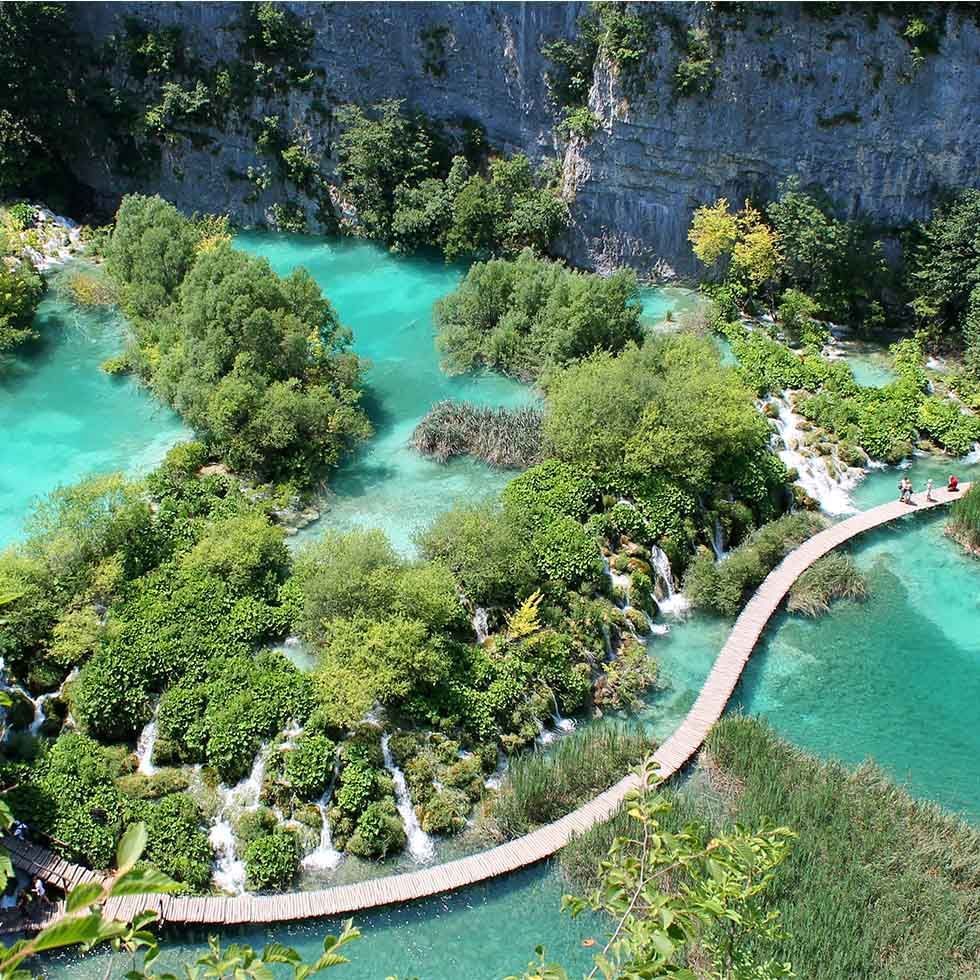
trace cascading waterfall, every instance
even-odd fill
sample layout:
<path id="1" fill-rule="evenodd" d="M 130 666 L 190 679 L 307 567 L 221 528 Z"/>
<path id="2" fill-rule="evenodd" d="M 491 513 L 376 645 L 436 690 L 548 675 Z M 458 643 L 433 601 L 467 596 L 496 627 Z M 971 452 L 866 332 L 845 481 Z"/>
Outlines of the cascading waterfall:
<path id="1" fill-rule="evenodd" d="M 321 798 L 316 805 L 322 820 L 320 840 L 317 847 L 302 859 L 302 868 L 309 870 L 331 870 L 337 867 L 343 858 L 343 854 L 334 847 L 332 841 L 331 828 L 328 816 L 328 804 L 332 795 L 334 784 L 333 778 Z"/>
<path id="2" fill-rule="evenodd" d="M 720 519 L 716 516 L 712 535 L 711 544 L 717 560 L 724 559 L 726 552 L 724 530 L 720 522 Z"/>
<path id="3" fill-rule="evenodd" d="M 241 812 L 256 809 L 259 805 L 265 767 L 266 743 L 258 751 L 250 775 L 231 788 L 221 785 L 218 790 L 220 802 L 215 822 L 209 833 L 209 841 L 215 852 L 214 884 L 220 889 L 235 894 L 241 894 L 245 891 L 246 870 L 244 861 L 238 857 L 233 826 L 231 818 Z"/>
<path id="4" fill-rule="evenodd" d="M 572 733 L 576 727 L 576 722 L 572 719 L 561 715 L 555 694 L 552 690 L 551 694 L 554 708 L 552 719 L 556 731 L 563 736 Z"/>
<path id="5" fill-rule="evenodd" d="M 382 736 L 381 744 L 385 767 L 391 775 L 394 784 L 397 809 L 405 825 L 409 853 L 416 862 L 420 863 L 430 860 L 434 855 L 435 850 L 433 838 L 422 829 L 415 812 L 403 773 L 395 764 L 389 746 L 390 737 L 387 733 Z"/>
<path id="6" fill-rule="evenodd" d="M 487 639 L 489 635 L 488 622 L 488 614 L 486 609 L 480 606 L 476 606 L 472 619 L 472 625 L 479 644 L 483 644 Z"/>
<path id="7" fill-rule="evenodd" d="M 152 761 L 153 752 L 157 738 L 157 714 L 159 710 L 159 702 L 151 719 L 143 729 L 137 741 L 136 752 L 138 760 L 137 772 L 151 777 L 157 772 L 157 768 Z"/>
<path id="8" fill-rule="evenodd" d="M 798 471 L 798 481 L 826 514 L 836 516 L 855 512 L 850 492 L 864 476 L 863 469 L 847 467 L 834 455 L 839 474 L 836 478 L 831 475 L 820 457 L 814 458 L 799 451 L 798 447 L 804 444 L 798 417 L 785 397 L 773 397 L 768 402 L 776 407 L 778 415 L 772 419 L 784 448 L 776 450 L 785 465 Z"/>
<path id="9" fill-rule="evenodd" d="M 663 583 L 664 597 L 657 602 L 661 611 L 677 615 L 681 614 L 689 608 L 687 601 L 683 594 L 675 591 L 673 575 L 669 559 L 663 550 L 655 545 L 651 547 L 651 565 L 659 581 Z"/>

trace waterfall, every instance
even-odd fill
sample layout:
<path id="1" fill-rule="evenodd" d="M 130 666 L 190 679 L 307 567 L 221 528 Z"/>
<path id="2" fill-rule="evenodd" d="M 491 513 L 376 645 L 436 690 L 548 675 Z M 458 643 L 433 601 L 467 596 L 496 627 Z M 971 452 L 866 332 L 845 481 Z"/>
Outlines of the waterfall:
<path id="1" fill-rule="evenodd" d="M 721 525 L 719 518 L 716 516 L 712 535 L 711 544 L 717 560 L 724 558 L 726 553 L 724 530 Z"/>
<path id="2" fill-rule="evenodd" d="M 151 719 L 142 731 L 137 741 L 136 752 L 138 763 L 137 772 L 151 777 L 157 772 L 157 768 L 152 761 L 153 752 L 157 738 L 157 715 L 159 708 L 159 702 Z"/>
<path id="3" fill-rule="evenodd" d="M 507 756 L 503 753 L 498 751 L 498 763 L 493 773 L 485 779 L 484 786 L 489 789 L 498 789 L 501 785 L 509 765 Z"/>
<path id="4" fill-rule="evenodd" d="M 215 822 L 209 833 L 209 841 L 215 852 L 214 884 L 221 890 L 241 895 L 245 889 L 246 870 L 244 861 L 238 857 L 234 832 L 231 818 L 241 811 L 256 809 L 259 804 L 265 766 L 265 743 L 258 750 L 250 775 L 233 787 L 219 786 L 218 793 L 221 801 Z"/>
<path id="5" fill-rule="evenodd" d="M 328 811 L 328 804 L 332 794 L 334 781 L 332 780 L 316 805 L 322 820 L 320 841 L 317 847 L 303 858 L 302 867 L 308 870 L 331 870 L 337 867 L 344 855 L 333 846 Z"/>
<path id="6" fill-rule="evenodd" d="M 477 638 L 477 642 L 482 645 L 487 639 L 489 634 L 488 629 L 488 614 L 486 609 L 476 605 L 472 619 L 472 625 Z"/>
<path id="7" fill-rule="evenodd" d="M 397 809 L 404 823 L 408 841 L 408 850 L 415 861 L 421 863 L 430 860 L 434 855 L 434 840 L 421 827 L 415 812 L 403 773 L 395 764 L 389 748 L 390 737 L 387 733 L 382 736 L 381 744 L 385 767 L 389 772 L 394 783 Z"/>
<path id="8" fill-rule="evenodd" d="M 836 479 L 830 475 L 821 457 L 807 456 L 797 448 L 803 444 L 803 434 L 799 428 L 799 420 L 785 397 L 774 397 L 769 402 L 777 407 L 778 415 L 772 419 L 784 448 L 778 451 L 779 456 L 786 466 L 797 470 L 799 482 L 810 496 L 819 503 L 821 510 L 832 516 L 853 513 L 855 509 L 849 493 L 865 474 L 862 469 L 846 467 L 835 454 L 833 458 L 838 466 L 839 474 Z"/>
<path id="9" fill-rule="evenodd" d="M 555 694 L 552 690 L 551 693 L 554 709 L 552 719 L 556 732 L 561 735 L 566 735 L 571 733 L 576 729 L 576 724 L 574 720 L 561 715 Z"/>

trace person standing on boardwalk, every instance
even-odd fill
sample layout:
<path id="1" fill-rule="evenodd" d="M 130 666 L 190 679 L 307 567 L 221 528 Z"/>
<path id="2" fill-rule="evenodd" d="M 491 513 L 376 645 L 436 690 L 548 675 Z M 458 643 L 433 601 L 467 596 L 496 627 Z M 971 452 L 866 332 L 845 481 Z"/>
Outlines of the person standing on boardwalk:
<path id="1" fill-rule="evenodd" d="M 928 478 L 926 485 L 926 501 L 930 502 L 934 501 L 933 492 L 933 480 Z"/>
<path id="2" fill-rule="evenodd" d="M 948 479 L 947 490 L 951 492 L 958 492 L 958 478 L 954 475 L 951 474 Z"/>

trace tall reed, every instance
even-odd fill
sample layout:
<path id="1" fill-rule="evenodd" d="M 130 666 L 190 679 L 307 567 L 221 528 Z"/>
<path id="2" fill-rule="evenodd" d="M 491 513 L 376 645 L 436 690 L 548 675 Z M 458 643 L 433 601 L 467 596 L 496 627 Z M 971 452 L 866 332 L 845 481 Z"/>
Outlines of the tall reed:
<path id="1" fill-rule="evenodd" d="M 540 462 L 542 455 L 542 410 L 531 405 L 512 409 L 476 405 L 464 401 L 445 400 L 436 404 L 417 425 L 411 437 L 411 445 L 421 453 L 443 462 L 454 456 L 471 455 L 499 468 L 526 468 Z"/>

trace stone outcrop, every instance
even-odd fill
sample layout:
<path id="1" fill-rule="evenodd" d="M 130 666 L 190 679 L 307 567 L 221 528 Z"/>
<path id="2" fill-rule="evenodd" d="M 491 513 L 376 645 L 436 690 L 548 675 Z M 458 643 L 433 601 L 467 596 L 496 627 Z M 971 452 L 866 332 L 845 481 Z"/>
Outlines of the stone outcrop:
<path id="1" fill-rule="evenodd" d="M 559 247 L 574 263 L 603 269 L 625 262 L 654 277 L 696 271 L 685 233 L 694 207 L 723 195 L 736 203 L 750 195 L 765 200 L 789 174 L 826 189 L 844 215 L 862 215 L 886 228 L 926 216 L 942 190 L 979 183 L 980 166 L 980 33 L 970 5 L 923 4 L 937 31 L 938 51 L 917 56 L 903 34 L 911 8 L 876 4 L 645 4 L 641 9 L 652 25 L 647 54 L 632 72 L 621 71 L 601 52 L 595 66 L 589 105 L 601 124 L 594 137 L 565 144 L 556 133 L 556 109 L 549 95 L 541 44 L 556 38 L 575 38 L 577 18 L 588 10 L 582 3 L 378 3 L 288 3 L 316 31 L 309 62 L 322 79 L 315 88 L 257 100 L 219 125 L 166 142 L 152 173 L 126 177 L 101 134 L 94 131 L 76 161 L 76 173 L 107 206 L 128 190 L 158 191 L 185 209 L 228 211 L 242 224 L 262 223 L 274 202 L 296 201 L 315 227 L 318 208 L 274 173 L 260 189 L 245 176 L 268 163 L 255 148 L 254 120 L 278 114 L 285 130 L 306 132 L 326 174 L 332 172 L 333 108 L 347 102 L 369 104 L 391 96 L 450 124 L 476 120 L 499 149 L 562 159 L 575 224 Z M 188 47 L 206 65 L 240 58 L 242 4 L 140 2 L 71 4 L 79 31 L 96 49 L 134 17 L 153 27 L 180 24 Z M 711 50 L 713 86 L 703 94 L 679 95 L 673 82 L 690 27 L 702 25 Z M 115 68 L 112 82 L 123 87 L 134 84 Z"/>

